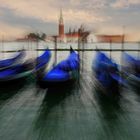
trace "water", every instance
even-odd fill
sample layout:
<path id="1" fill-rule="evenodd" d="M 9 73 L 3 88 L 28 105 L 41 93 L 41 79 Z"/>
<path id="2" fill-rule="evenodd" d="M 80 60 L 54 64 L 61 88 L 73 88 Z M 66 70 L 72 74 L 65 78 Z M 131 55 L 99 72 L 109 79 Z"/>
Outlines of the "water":
<path id="1" fill-rule="evenodd" d="M 35 80 L 33 76 L 15 86 L 0 89 L 0 139 L 3 140 L 94 140 L 139 140 L 140 136 L 139 129 L 140 131 L 140 98 L 139 91 L 137 91 L 133 88 L 121 88 L 121 96 L 118 98 L 110 98 L 103 96 L 101 92 L 96 85 L 95 79 L 92 73 L 91 67 L 92 61 L 96 53 L 93 52 L 84 52 L 83 59 L 84 64 L 83 69 L 79 82 L 74 85 L 70 87 L 66 87 L 62 89 L 45 90 L 36 88 Z M 57 56 L 58 58 L 58 62 L 67 57 L 68 52 L 58 52 Z M 23 45 L 17 43 L 9 44 L 5 44 L 5 50 L 10 49 L 8 48 L 10 44 L 12 50 Z M 119 64 L 121 54 L 118 52 L 113 52 L 112 56 Z M 37 53 L 32 52 L 36 44 L 32 44 L 32 49 L 29 48 L 29 52 L 33 57 Z M 137 48 L 137 44 L 129 44 L 128 47 L 132 45 L 134 49 Z M 53 63 L 54 57 L 54 52 L 51 59 L 50 67 Z M 13 54 L 4 54 L 5 58 Z M 76 48 L 78 44 L 71 44 Z M 59 44 L 59 47 L 66 47 L 63 45 Z M 106 48 L 110 46 L 106 44 Z M 113 45 L 117 47 L 117 43 Z M 99 45 L 98 45 L 98 47 L 104 47 Z M 132 53 L 136 55 L 139 53 Z M 18 45 L 15 48 L 14 45 Z M 121 44 L 118 44 L 120 46 L 121 48 Z M 53 47 L 53 44 L 50 45 Z"/>

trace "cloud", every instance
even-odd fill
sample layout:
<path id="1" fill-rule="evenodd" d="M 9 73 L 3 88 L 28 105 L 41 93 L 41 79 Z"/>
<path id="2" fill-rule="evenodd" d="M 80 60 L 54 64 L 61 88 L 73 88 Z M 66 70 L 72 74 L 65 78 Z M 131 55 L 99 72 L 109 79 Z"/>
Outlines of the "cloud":
<path id="1" fill-rule="evenodd" d="M 67 14 L 67 11 L 73 10 L 76 12 L 74 14 L 79 11 L 82 13 L 85 12 L 89 12 L 93 13 L 95 9 L 97 9 L 105 7 L 106 3 L 106 0 L 91 0 L 87 1 L 83 0 L 75 0 L 77 1 L 71 0 L 59 0 L 59 2 L 55 0 L 35 0 L 23 0 L 25 1 L 13 0 L 6 1 L 4 0 L 0 0 L 1 4 L 1 6 L 7 7 L 15 10 L 17 15 L 22 16 L 26 16 L 35 17 L 40 19 L 46 21 L 56 22 L 56 19 L 58 16 L 60 8 L 64 8 L 63 9 Z"/>
<path id="2" fill-rule="evenodd" d="M 140 5 L 140 0 L 118 0 L 111 4 L 111 7 L 116 8 L 129 8 L 131 6 L 135 6 Z"/>
<path id="3" fill-rule="evenodd" d="M 57 3 L 56 0 L 41 0 L 43 1 L 35 0 L 26 0 L 22 1 L 14 0 L 4 1 L 6 0 L 0 0 L 1 5 L 0 7 L 0 11 L 2 14 L 0 18 L 0 21 L 5 23 L 14 27 L 20 27 L 26 29 L 31 28 L 46 31 L 49 33 L 51 32 L 50 29 L 52 29 L 52 32 L 56 34 L 57 26 L 59 15 L 60 8 L 63 8 L 64 18 L 67 25 L 68 26 L 72 25 L 74 26 L 78 26 L 83 23 L 94 24 L 92 23 L 102 22 L 108 18 L 102 16 L 97 13 L 95 13 L 93 9 L 94 9 L 105 6 L 105 0 L 97 0 L 91 1 L 90 5 L 89 2 L 82 0 L 78 0 L 75 2 L 74 0 L 70 0 L 66 1 L 65 0 L 61 0 Z"/>
<path id="4" fill-rule="evenodd" d="M 124 25 L 132 27 L 134 30 L 139 28 L 140 19 L 138 19 L 139 14 L 140 10 L 139 11 L 140 0 L 114 0 L 100 0 L 87 0 L 89 1 L 81 0 L 26 0 L 0 0 L 0 25 L 1 29 L 0 33 L 4 32 L 8 34 L 8 29 L 10 33 L 14 31 L 14 35 L 18 35 L 28 31 L 40 31 L 44 32 L 48 34 L 57 34 L 58 30 L 58 24 L 59 12 L 62 7 L 63 11 L 65 26 L 65 30 L 67 31 L 69 27 L 79 27 L 82 23 L 88 27 L 93 30 L 97 28 L 103 29 L 107 33 L 115 30 L 116 33 L 120 33 L 120 28 Z M 125 8 L 128 10 L 123 10 Z"/>
<path id="5" fill-rule="evenodd" d="M 12 9 L 4 7 L 0 7 L 0 27 L 2 27 L 0 32 L 4 34 L 6 34 L 6 31 L 9 35 L 10 31 L 16 30 L 14 31 L 18 30 L 18 32 L 14 32 L 14 34 L 19 34 L 19 32 L 23 33 L 23 31 L 26 32 L 32 31 L 37 32 L 39 31 L 52 33 L 56 34 L 56 29 L 56 25 L 50 22 L 44 21 L 36 17 L 24 16 L 18 16 L 20 15 L 16 13 L 14 9 Z M 52 31 L 52 27 L 54 30 Z M 7 32 L 9 29 L 9 33 Z M 54 31 L 55 29 L 55 32 L 53 32 Z"/>

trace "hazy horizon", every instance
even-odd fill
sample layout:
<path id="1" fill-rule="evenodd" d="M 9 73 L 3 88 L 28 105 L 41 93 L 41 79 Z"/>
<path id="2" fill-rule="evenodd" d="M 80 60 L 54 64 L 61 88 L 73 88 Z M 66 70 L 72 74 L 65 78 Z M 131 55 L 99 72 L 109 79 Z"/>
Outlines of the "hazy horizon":
<path id="1" fill-rule="evenodd" d="M 61 7 L 63 10 L 63 14 L 65 26 L 65 32 L 67 32 L 70 27 L 77 29 L 82 23 L 88 30 L 93 31 L 97 34 L 123 34 L 123 28 L 125 25 L 125 34 L 127 34 L 129 38 L 128 40 L 133 40 L 140 41 L 140 33 L 139 28 L 140 19 L 139 15 L 140 11 L 140 0 L 114 0 L 116 1 L 110 0 L 89 0 L 88 2 L 83 0 L 67 0 L 69 1 L 62 0 L 56 1 L 58 0 L 41 0 L 43 1 L 35 0 L 11 0 L 7 1 L 3 0 L 0 0 L 1 5 L 0 6 L 0 28 L 1 26 L 0 34 L 6 38 L 22 37 L 25 34 L 29 32 L 43 32 L 47 34 L 58 34 L 58 20 Z"/>

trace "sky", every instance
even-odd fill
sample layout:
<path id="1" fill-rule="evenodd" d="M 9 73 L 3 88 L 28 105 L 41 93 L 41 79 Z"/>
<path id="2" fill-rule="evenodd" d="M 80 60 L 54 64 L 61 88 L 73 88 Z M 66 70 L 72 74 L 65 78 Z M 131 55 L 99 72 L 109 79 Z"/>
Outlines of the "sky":
<path id="1" fill-rule="evenodd" d="M 53 35 L 58 34 L 58 20 L 61 8 L 63 10 L 63 14 L 65 26 L 65 32 L 68 32 L 69 27 L 77 29 L 82 23 L 86 29 L 97 34 L 120 34 L 124 33 L 128 36 L 129 40 L 133 40 L 140 41 L 140 0 L 82 0 L 0 0 L 0 36 L 4 36 L 5 38 L 16 37 L 21 37 L 28 32 L 45 32 L 46 34 Z"/>

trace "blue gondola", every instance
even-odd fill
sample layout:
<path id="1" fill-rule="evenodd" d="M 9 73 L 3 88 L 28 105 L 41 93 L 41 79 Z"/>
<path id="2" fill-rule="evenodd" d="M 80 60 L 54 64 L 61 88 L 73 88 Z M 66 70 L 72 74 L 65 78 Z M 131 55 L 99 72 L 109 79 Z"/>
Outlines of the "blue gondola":
<path id="1" fill-rule="evenodd" d="M 13 58 L 2 60 L 0 60 L 0 69 L 2 69 L 10 67 L 17 62 L 18 62 L 24 57 L 25 53 L 26 52 L 22 51 L 20 52 L 15 56 Z"/>
<path id="2" fill-rule="evenodd" d="M 132 56 L 127 53 L 123 53 L 123 63 L 124 61 L 123 71 L 125 74 L 127 78 L 128 83 L 131 83 L 129 84 L 136 86 L 134 87 L 139 87 L 140 81 L 140 60 L 137 58 Z"/>
<path id="3" fill-rule="evenodd" d="M 45 70 L 43 69 L 47 67 L 46 66 L 48 63 L 51 57 L 51 53 L 49 49 L 47 49 L 41 56 L 37 57 L 36 61 L 35 59 L 36 67 L 35 65 L 34 72 L 40 71 L 38 70 L 42 69 Z"/>
<path id="4" fill-rule="evenodd" d="M 48 63 L 50 59 L 51 55 L 50 51 L 48 50 L 47 49 L 44 53 L 35 60 L 31 62 L 28 62 L 30 61 L 24 63 L 15 65 L 11 67 L 4 69 L 5 70 L 0 70 L 0 84 L 5 83 L 3 84 L 7 83 L 12 82 L 23 79 L 30 75 L 31 74 L 35 73 L 42 69 L 42 68 L 46 67 L 46 66 Z"/>
<path id="5" fill-rule="evenodd" d="M 110 92 L 118 91 L 119 89 L 119 84 L 123 84 L 124 82 L 120 75 L 119 76 L 119 72 L 118 65 L 109 58 L 108 57 L 108 56 L 103 53 L 99 51 L 98 51 L 96 55 L 95 61 L 93 61 L 92 68 L 95 73 L 95 76 L 96 78 L 99 82 L 101 86 L 105 89 L 107 89 L 104 91 L 112 91 Z"/>
<path id="6" fill-rule="evenodd" d="M 74 81 L 78 78 L 79 72 L 79 62 L 80 64 L 79 56 L 77 52 L 73 50 L 71 50 L 70 54 L 67 59 L 62 61 L 52 68 L 49 72 L 45 73 L 41 80 L 40 79 L 39 84 L 44 88 L 55 87 L 59 87 L 69 84 L 67 85 L 72 84 L 70 83 Z"/>

